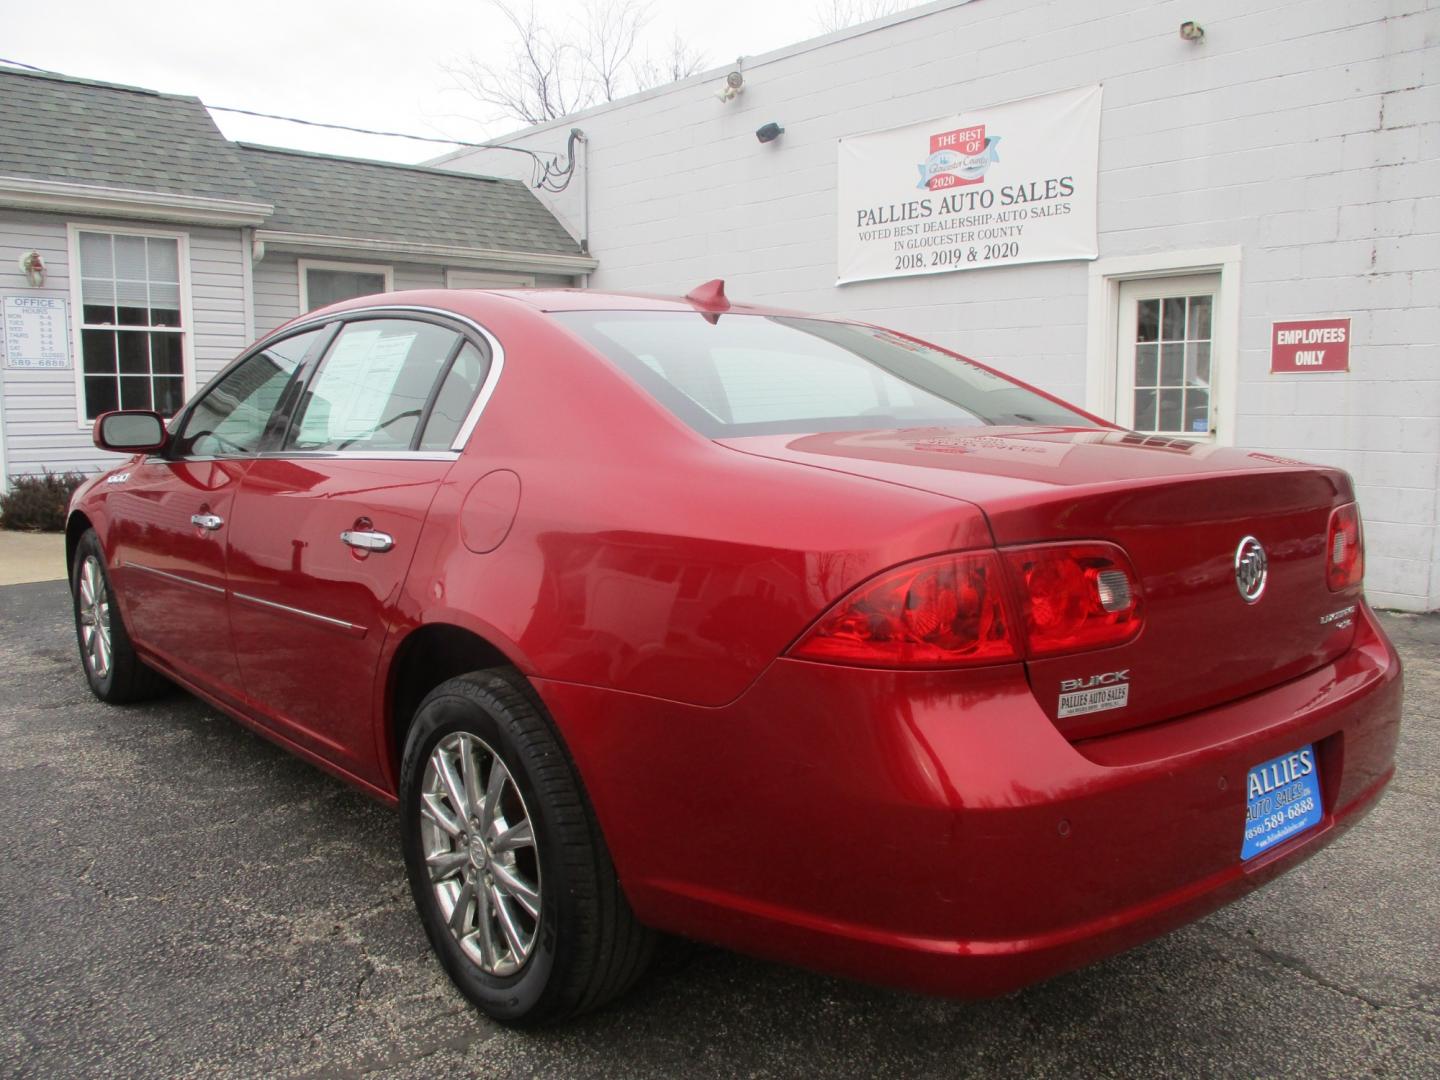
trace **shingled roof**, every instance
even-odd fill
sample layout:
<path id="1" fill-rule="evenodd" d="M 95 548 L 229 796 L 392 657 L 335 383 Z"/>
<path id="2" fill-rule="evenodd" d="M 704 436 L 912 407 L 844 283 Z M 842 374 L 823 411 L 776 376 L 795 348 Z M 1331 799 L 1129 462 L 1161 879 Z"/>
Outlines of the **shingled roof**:
<path id="1" fill-rule="evenodd" d="M 238 145 L 246 168 L 262 197 L 275 208 L 265 225 L 266 230 L 562 255 L 578 255 L 578 244 L 522 181 L 458 173 L 440 169 L 347 158 L 242 143 Z"/>
<path id="2" fill-rule="evenodd" d="M 380 242 L 393 251 L 409 246 L 581 257 L 579 245 L 522 181 L 231 142 L 223 136 L 200 100 L 133 87 L 0 67 L 0 179 L 77 184 L 126 192 L 231 200 L 249 204 L 271 243 L 277 234 Z"/>
<path id="3" fill-rule="evenodd" d="M 75 183 L 169 194 L 252 201 L 261 198 L 245 170 L 238 147 L 225 139 L 198 98 L 165 94 L 134 87 L 0 68 L 0 176 Z"/>

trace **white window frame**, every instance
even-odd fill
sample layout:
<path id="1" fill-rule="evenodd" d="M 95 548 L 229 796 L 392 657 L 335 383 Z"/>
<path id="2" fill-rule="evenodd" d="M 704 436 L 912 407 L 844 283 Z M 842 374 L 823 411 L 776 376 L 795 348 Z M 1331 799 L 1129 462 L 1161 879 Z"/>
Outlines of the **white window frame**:
<path id="1" fill-rule="evenodd" d="M 308 273 L 310 269 L 329 270 L 357 273 L 381 274 L 384 278 L 384 292 L 388 293 L 394 290 L 394 273 L 393 266 L 385 264 L 370 264 L 300 258 L 297 263 L 300 314 L 308 314 L 311 309 L 308 298 Z"/>
<path id="2" fill-rule="evenodd" d="M 1219 445 L 1234 445 L 1238 403 L 1241 247 L 1227 247 L 1104 258 L 1090 264 L 1087 321 L 1086 408 L 1094 414 L 1115 422 L 1118 412 L 1118 360 L 1120 341 L 1120 286 L 1122 282 L 1208 274 L 1220 276 L 1212 317 L 1212 373 L 1211 412 L 1214 442 Z"/>
<path id="3" fill-rule="evenodd" d="M 177 240 L 177 258 L 179 263 L 181 331 L 183 346 L 182 379 L 183 393 L 181 409 L 194 394 L 196 365 L 194 315 L 189 232 L 119 226 L 102 223 L 67 221 L 67 245 L 69 265 L 72 354 L 74 358 L 75 409 L 78 430 L 90 430 L 95 420 L 86 417 L 84 380 L 82 267 L 80 256 L 80 233 L 85 232 Z"/>
<path id="4" fill-rule="evenodd" d="M 451 289 L 532 287 L 535 285 L 535 276 L 531 275 L 465 268 L 447 267 L 445 273 L 445 288 Z M 456 284 L 457 275 L 472 279 L 470 284 Z"/>

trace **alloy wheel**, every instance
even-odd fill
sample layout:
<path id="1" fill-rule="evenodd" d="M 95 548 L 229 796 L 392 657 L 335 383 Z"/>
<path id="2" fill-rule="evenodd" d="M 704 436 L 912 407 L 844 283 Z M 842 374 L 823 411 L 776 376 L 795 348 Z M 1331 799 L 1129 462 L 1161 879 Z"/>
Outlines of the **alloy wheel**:
<path id="1" fill-rule="evenodd" d="M 501 759 L 483 739 L 461 730 L 440 739 L 429 756 L 421 786 L 420 825 L 422 848 L 435 899 L 450 931 L 469 959 L 491 976 L 510 976 L 519 971 L 534 949 L 540 920 L 541 890 L 538 854 L 532 821 L 516 783 Z"/>
<path id="2" fill-rule="evenodd" d="M 84 661 L 94 679 L 104 680 L 110 672 L 113 655 L 110 600 L 103 568 L 97 558 L 92 555 L 86 557 L 82 564 L 78 580 L 79 596 L 79 617 Z"/>

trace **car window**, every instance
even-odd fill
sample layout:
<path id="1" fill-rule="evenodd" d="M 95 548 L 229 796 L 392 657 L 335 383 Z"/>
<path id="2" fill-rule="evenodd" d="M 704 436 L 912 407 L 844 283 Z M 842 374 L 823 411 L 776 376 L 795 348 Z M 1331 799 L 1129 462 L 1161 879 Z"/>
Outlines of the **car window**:
<path id="1" fill-rule="evenodd" d="M 681 419 L 708 437 L 929 426 L 1026 425 L 1095 426 L 1088 418 L 982 367 L 894 333 L 870 327 L 815 319 L 732 314 L 713 320 L 699 313 L 673 312 L 589 311 L 553 315 L 618 365 Z"/>
<path id="2" fill-rule="evenodd" d="M 488 359 L 472 344 L 467 342 L 462 348 L 447 372 L 436 396 L 421 439 L 420 448 L 426 450 L 446 450 L 450 448 L 488 371 Z"/>
<path id="3" fill-rule="evenodd" d="M 371 319 L 347 323 L 332 344 L 305 393 L 300 411 L 291 428 L 285 448 L 306 451 L 398 451 L 411 449 L 430 395 L 461 339 L 457 332 L 426 322 L 398 319 Z"/>
<path id="4" fill-rule="evenodd" d="M 186 416 L 176 442 L 180 456 L 203 457 L 256 453 L 260 448 L 268 425 L 302 360 L 324 329 L 315 329 L 282 339 L 249 356 L 204 390 Z"/>

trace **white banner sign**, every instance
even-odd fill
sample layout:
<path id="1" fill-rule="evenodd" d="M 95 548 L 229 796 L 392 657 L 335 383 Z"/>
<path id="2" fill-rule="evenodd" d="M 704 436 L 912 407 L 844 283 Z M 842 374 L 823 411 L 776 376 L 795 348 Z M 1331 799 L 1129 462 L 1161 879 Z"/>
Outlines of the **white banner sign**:
<path id="1" fill-rule="evenodd" d="M 838 147 L 838 283 L 929 274 L 991 266 L 1097 258 L 1096 199 L 1101 86 L 1094 86 L 1019 101 L 895 129 L 842 139 Z"/>

